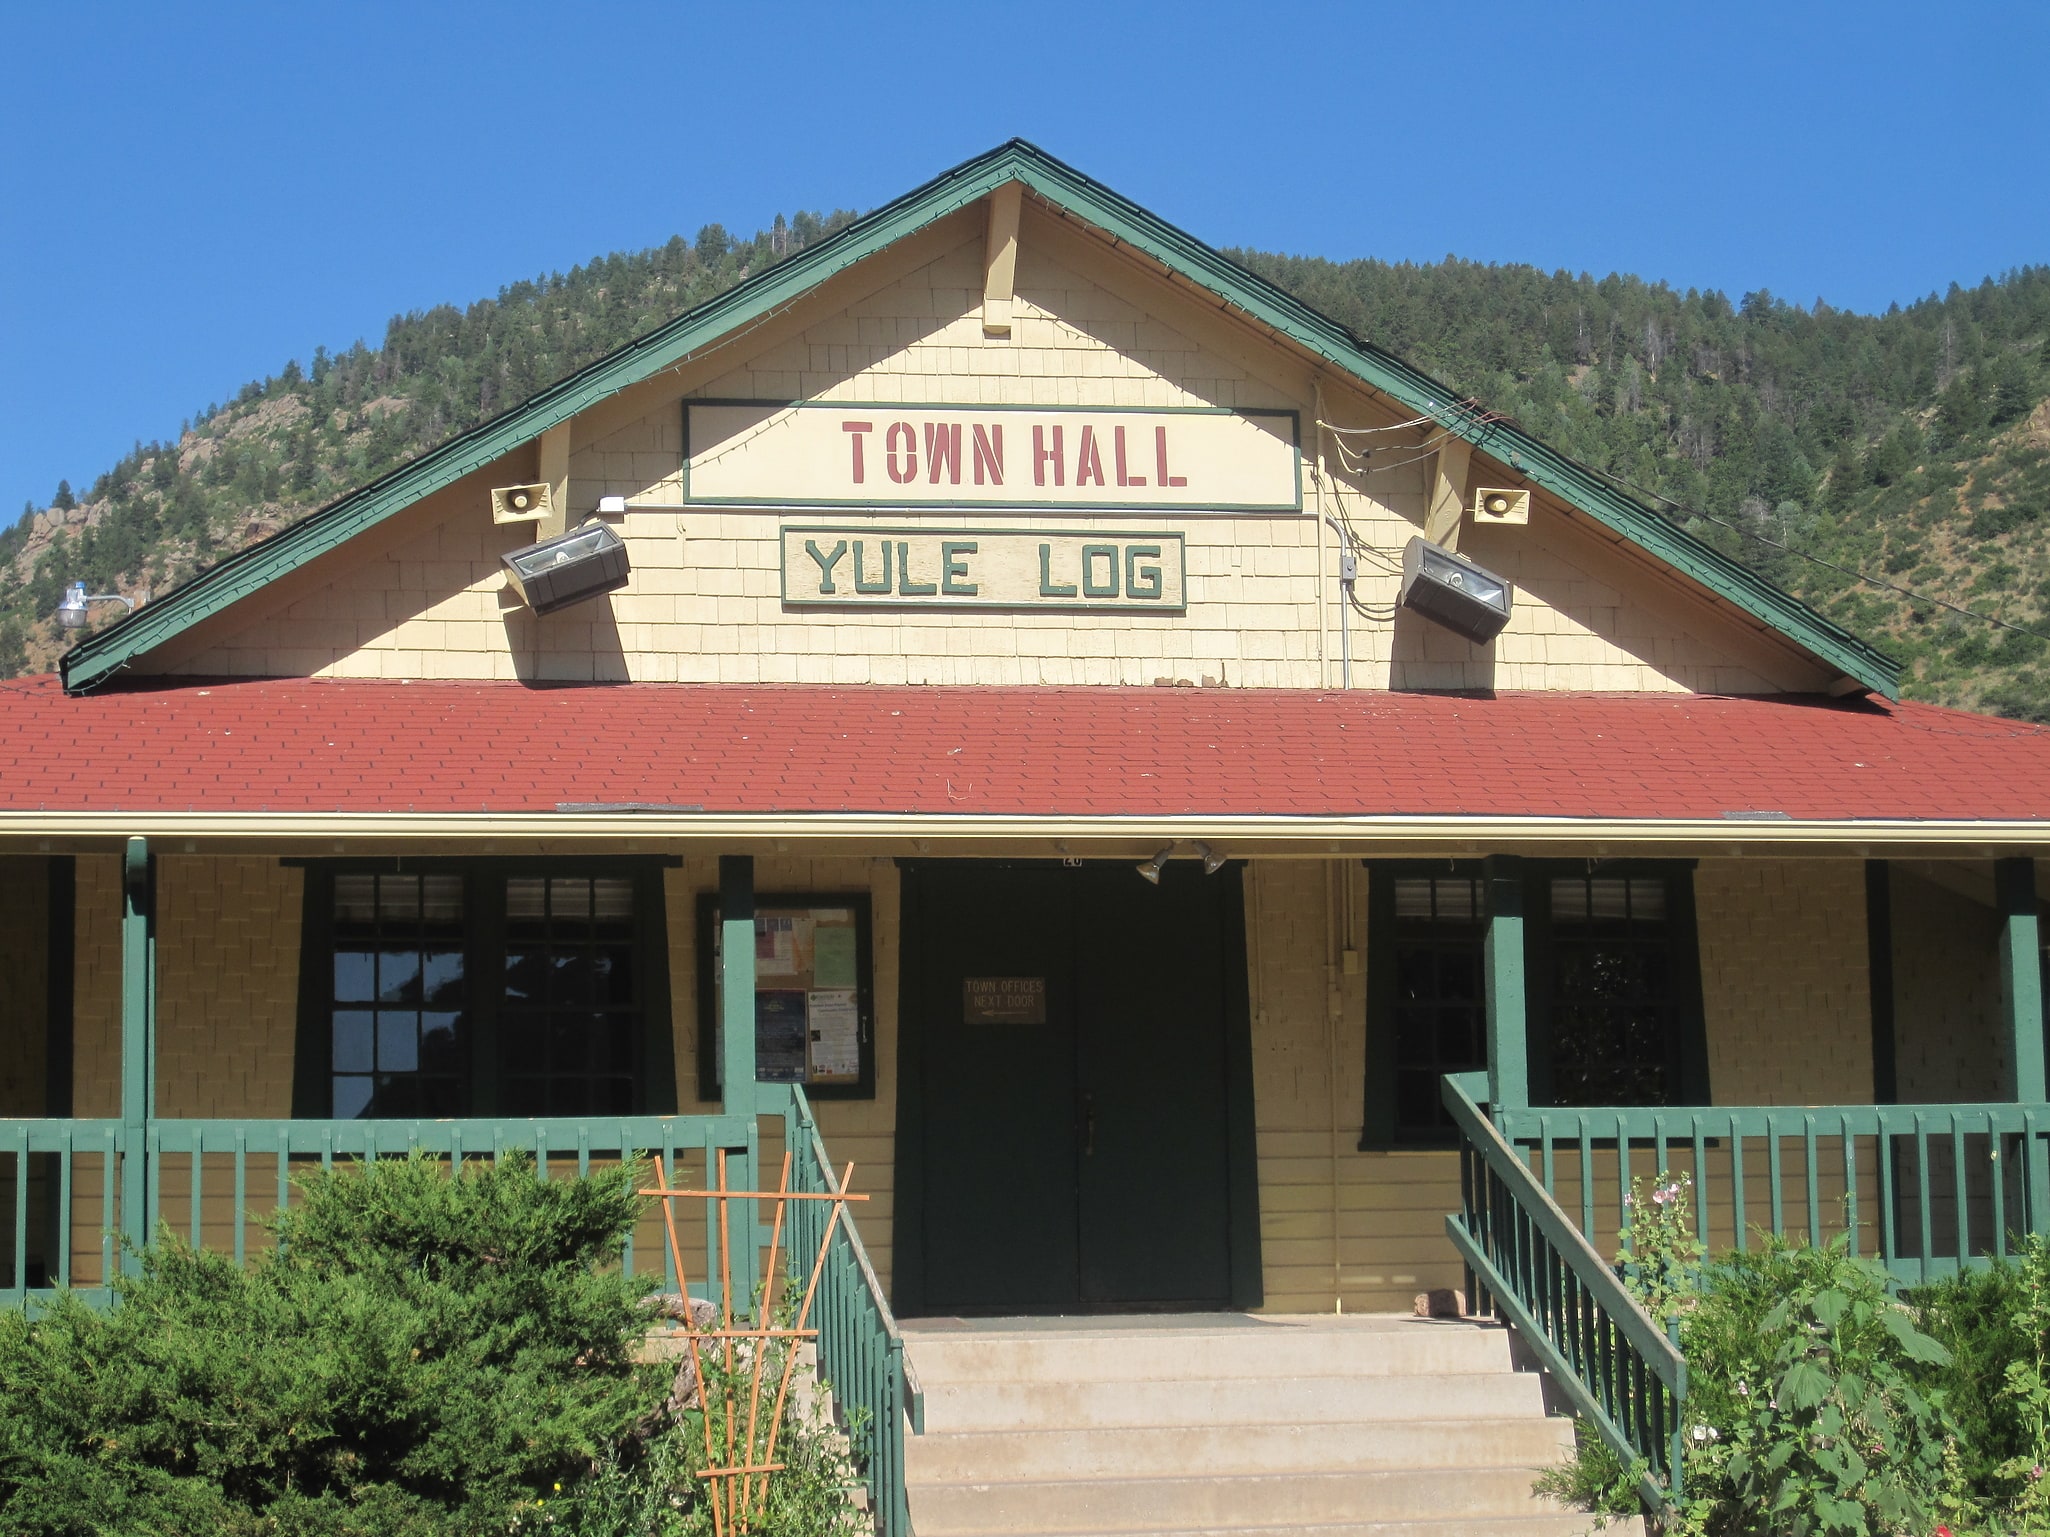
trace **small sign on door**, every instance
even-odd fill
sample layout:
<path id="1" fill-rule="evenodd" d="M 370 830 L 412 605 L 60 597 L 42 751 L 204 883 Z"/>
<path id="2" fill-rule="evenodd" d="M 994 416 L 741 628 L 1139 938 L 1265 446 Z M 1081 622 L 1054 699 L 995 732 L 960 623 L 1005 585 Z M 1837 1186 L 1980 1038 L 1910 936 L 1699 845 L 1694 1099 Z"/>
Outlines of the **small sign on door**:
<path id="1" fill-rule="evenodd" d="M 1046 979 L 1042 977 L 967 977 L 963 983 L 963 1018 L 967 1024 L 1046 1024 Z"/>

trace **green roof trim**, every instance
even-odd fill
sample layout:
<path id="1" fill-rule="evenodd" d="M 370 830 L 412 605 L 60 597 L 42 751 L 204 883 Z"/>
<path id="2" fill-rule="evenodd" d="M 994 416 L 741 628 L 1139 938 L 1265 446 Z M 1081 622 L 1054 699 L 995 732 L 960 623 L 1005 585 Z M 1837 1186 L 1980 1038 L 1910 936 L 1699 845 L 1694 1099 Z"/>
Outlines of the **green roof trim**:
<path id="1" fill-rule="evenodd" d="M 1458 409 L 1458 393 L 1371 344 L 1201 242 L 1021 139 L 970 160 L 549 387 L 508 412 L 442 444 L 382 478 L 208 569 L 185 585 L 71 649 L 59 664 L 67 693 L 102 685 L 138 658 L 266 585 L 611 396 L 789 305 L 830 278 L 982 198 L 1012 179 L 1204 289 L 1256 321 L 1516 468 L 1523 476 L 1787 637 L 1873 692 L 1898 698 L 1900 665 L 1790 595 L 1625 495 L 1593 471 L 1505 421 L 1476 423 Z"/>

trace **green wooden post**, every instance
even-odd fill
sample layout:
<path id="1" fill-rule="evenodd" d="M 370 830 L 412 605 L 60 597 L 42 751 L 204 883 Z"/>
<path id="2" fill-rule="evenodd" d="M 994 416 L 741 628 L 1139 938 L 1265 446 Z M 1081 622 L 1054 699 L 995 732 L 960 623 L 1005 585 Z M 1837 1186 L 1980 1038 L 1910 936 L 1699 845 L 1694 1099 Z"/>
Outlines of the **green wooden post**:
<path id="1" fill-rule="evenodd" d="M 2003 917 L 1999 960 L 2003 1000 L 2006 1007 L 2014 1099 L 2024 1105 L 2042 1105 L 2050 1095 L 2046 1082 L 2044 1011 L 2034 861 L 2029 858 L 2009 858 L 1995 863 L 1996 900 Z M 2039 1135 L 2026 1138 L 2026 1227 L 2035 1232 L 2050 1231 L 2050 1150 Z"/>
<path id="2" fill-rule="evenodd" d="M 1995 871 L 1997 898 L 2004 920 L 2000 949 L 2001 982 L 2011 1038 L 2010 1045 L 2015 1100 L 2026 1104 L 2042 1104 L 2046 1099 L 2044 1016 L 2034 863 L 2028 857 L 1998 860 Z"/>
<path id="3" fill-rule="evenodd" d="M 1485 861 L 1484 885 L 1489 908 L 1484 946 L 1490 1099 L 1492 1112 L 1498 1116 L 1504 1109 L 1520 1109 L 1529 1106 L 1528 1032 L 1522 861 L 1519 856 L 1495 855 Z"/>
<path id="4" fill-rule="evenodd" d="M 755 1052 L 756 1002 L 754 863 L 752 855 L 720 856 L 721 976 L 722 1113 L 755 1124 L 759 1101 Z M 731 1257 L 735 1309 L 750 1305 L 757 1280 L 758 1246 L 755 1241 L 756 1205 L 743 1201 L 732 1208 L 733 1250 Z M 728 1150 L 729 1187 L 756 1190 L 755 1138 L 750 1136 L 745 1147 Z"/>
<path id="5" fill-rule="evenodd" d="M 153 864 L 145 839 L 137 837 L 127 840 L 123 874 L 121 1056 L 121 1114 L 123 1129 L 121 1231 L 130 1251 L 123 1256 L 122 1268 L 132 1273 L 140 1267 L 136 1250 L 150 1237 L 147 1137 L 153 1109 L 154 1067 L 155 943 L 153 908 Z"/>

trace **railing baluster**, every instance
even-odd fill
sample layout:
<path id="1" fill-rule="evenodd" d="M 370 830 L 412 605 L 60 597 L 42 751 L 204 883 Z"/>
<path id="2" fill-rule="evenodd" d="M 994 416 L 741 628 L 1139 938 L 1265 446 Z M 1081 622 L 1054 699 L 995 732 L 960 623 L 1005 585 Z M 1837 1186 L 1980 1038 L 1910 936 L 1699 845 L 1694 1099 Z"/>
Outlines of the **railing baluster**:
<path id="1" fill-rule="evenodd" d="M 203 1178 L 203 1134 L 196 1126 L 192 1131 L 189 1144 L 191 1165 L 189 1173 L 190 1196 L 189 1235 L 191 1246 L 197 1250 L 202 1244 Z"/>
<path id="2" fill-rule="evenodd" d="M 1919 1255 L 1921 1280 L 1930 1278 L 1933 1256 L 1933 1219 L 1929 1172 L 1929 1146 L 1926 1113 L 1917 1110 L 1914 1116 L 1917 1174 L 1920 1244 Z"/>
<path id="3" fill-rule="evenodd" d="M 1777 1236 L 1785 1233 L 1784 1211 L 1784 1184 L 1782 1138 L 1779 1117 L 1767 1114 L 1768 1170 L 1772 1232 Z"/>
<path id="4" fill-rule="evenodd" d="M 105 1134 L 105 1151 L 102 1170 L 103 1182 L 101 1211 L 102 1228 L 100 1285 L 110 1288 L 114 1275 L 113 1234 L 115 1230 L 115 1165 L 117 1161 L 117 1134 L 110 1128 Z M 118 1157 L 124 1158 L 131 1155 L 125 1145 L 119 1145 Z M 122 1135 L 125 1144 L 125 1131 Z"/>
<path id="5" fill-rule="evenodd" d="M 1748 1246 L 1744 1158 L 1744 1138 L 1741 1124 L 1733 1117 L 1729 1153 L 1732 1195 L 1732 1235 L 1735 1248 L 1743 1252 Z"/>
<path id="6" fill-rule="evenodd" d="M 29 1139 L 27 1126 L 17 1123 L 15 1130 L 16 1145 L 14 1154 L 15 1174 L 12 1291 L 25 1298 L 27 1288 L 27 1238 L 29 1223 Z"/>
<path id="7" fill-rule="evenodd" d="M 2002 1156 L 2006 1133 L 1996 1117 L 1989 1113 L 1989 1152 L 1992 1216 L 1992 1254 L 1996 1261 L 2005 1261 L 2008 1255 L 2008 1229 L 2005 1190 L 2005 1160 Z"/>
<path id="8" fill-rule="evenodd" d="M 1810 1246 L 1819 1248 L 1822 1242 L 1819 1180 L 1817 1166 L 1817 1127 L 1815 1117 L 1811 1114 L 1803 1115 L 1805 1182 Z"/>
<path id="9" fill-rule="evenodd" d="M 1956 1251 L 1960 1271 L 1971 1257 L 1970 1218 L 1964 1133 L 1959 1115 L 1955 1111 L 1950 1115 L 1951 1128 L 1950 1132 Z"/>
<path id="10" fill-rule="evenodd" d="M 1706 1152 L 1706 1139 L 1700 1114 L 1692 1116 L 1693 1174 L 1696 1196 L 1694 1201 L 1698 1240 L 1706 1252 L 1710 1245 L 1710 1190 Z"/>
<path id="11" fill-rule="evenodd" d="M 1858 1185 L 1856 1140 L 1852 1128 L 1851 1118 L 1846 1114 L 1840 1117 L 1842 1154 L 1845 1180 L 1844 1204 L 1848 1239 L 1848 1253 L 1855 1258 L 1860 1252 L 1858 1228 Z"/>
<path id="12" fill-rule="evenodd" d="M 68 1286 L 73 1284 L 72 1265 L 72 1227 L 73 1179 L 76 1145 L 74 1129 L 67 1124 L 62 1134 L 59 1170 L 59 1198 L 57 1208 L 57 1223 L 58 1267 L 53 1280 L 56 1284 Z"/>
<path id="13" fill-rule="evenodd" d="M 247 1168 L 247 1130 L 237 1128 L 234 1140 L 234 1201 L 231 1218 L 233 1224 L 235 1261 L 238 1267 L 246 1263 L 246 1230 L 245 1214 L 247 1202 L 246 1180 Z"/>

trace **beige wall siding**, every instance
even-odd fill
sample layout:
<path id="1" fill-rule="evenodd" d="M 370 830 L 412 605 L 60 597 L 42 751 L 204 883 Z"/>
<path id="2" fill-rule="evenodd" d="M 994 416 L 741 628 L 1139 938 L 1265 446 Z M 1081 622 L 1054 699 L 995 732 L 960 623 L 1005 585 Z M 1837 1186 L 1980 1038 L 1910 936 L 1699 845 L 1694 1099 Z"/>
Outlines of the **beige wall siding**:
<path id="1" fill-rule="evenodd" d="M 1859 861 L 1712 859 L 1700 863 L 1694 880 L 1712 1099 L 1719 1104 L 1870 1103 L 1873 1093 L 1870 997 L 1863 866 Z"/>
<path id="2" fill-rule="evenodd" d="M 158 1114 L 171 1117 L 285 1117 L 291 1114 L 302 904 L 303 872 L 262 856 L 227 858 L 169 856 L 160 860 L 158 886 L 159 927 Z"/>
<path id="3" fill-rule="evenodd" d="M 1348 1311 L 1406 1310 L 1418 1290 L 1459 1285 L 1460 1267 L 1443 1234 L 1443 1219 L 1458 1202 L 1456 1158 L 1444 1152 L 1358 1152 L 1364 1097 L 1365 972 L 1345 975 L 1344 950 L 1364 951 L 1365 873 L 1357 861 L 1255 862 L 1246 881 L 1265 1309 L 1273 1312 L 1329 1311 L 1341 1302 Z"/>
<path id="4" fill-rule="evenodd" d="M 1340 677 L 1336 543 L 1316 513 L 1345 517 L 1377 554 L 1363 562 L 1358 596 L 1372 604 L 1394 600 L 1401 549 L 1422 523 L 1431 455 L 1394 433 L 1376 469 L 1317 488 L 1315 426 L 1320 400 L 1305 362 L 1054 220 L 1027 218 L 1012 339 L 986 339 L 980 326 L 981 248 L 978 219 L 872 261 L 867 293 L 845 305 L 818 298 L 775 331 L 725 349 L 589 411 L 571 425 L 570 506 L 579 517 L 607 493 L 658 505 L 679 499 L 684 397 L 842 400 L 867 403 L 1266 407 L 1296 410 L 1305 426 L 1307 508 L 1300 515 L 1167 517 L 1146 513 L 974 514 L 938 508 L 911 515 L 937 526 L 1172 528 L 1187 535 L 1188 607 L 1185 614 L 789 610 L 781 603 L 776 511 L 632 510 L 622 523 L 635 575 L 626 591 L 540 620 L 506 596 L 498 555 L 532 538 L 529 525 L 493 526 L 487 489 L 535 474 L 531 448 L 429 500 L 153 656 L 145 665 L 192 675 L 306 675 L 820 683 L 1147 684 L 1159 677 L 1216 678 L 1235 686 L 1319 687 Z M 1681 583 L 1541 498 L 1529 527 L 1466 530 L 1466 551 L 1517 583 L 1516 616 L 1495 644 L 1477 649 L 1414 617 L 1350 625 L 1356 686 L 1752 692 L 1824 686 L 1830 674 L 1685 590 Z M 1327 416 L 1358 425 L 1390 418 L 1333 378 L 1321 398 Z M 1502 476 L 1475 459 L 1474 483 Z"/>
<path id="5" fill-rule="evenodd" d="M 1992 906 L 1896 865 L 1891 876 L 1896 1012 L 1896 1051 L 1899 1097 L 1903 1102 L 1980 1101 L 2005 1097 L 2012 1074 L 2005 1043 L 2004 1005 L 1998 982 L 1999 914 Z"/>
<path id="6" fill-rule="evenodd" d="M 0 856 L 0 1116 L 31 1116 L 45 1113 L 48 1016 L 48 860 L 38 856 Z"/>

